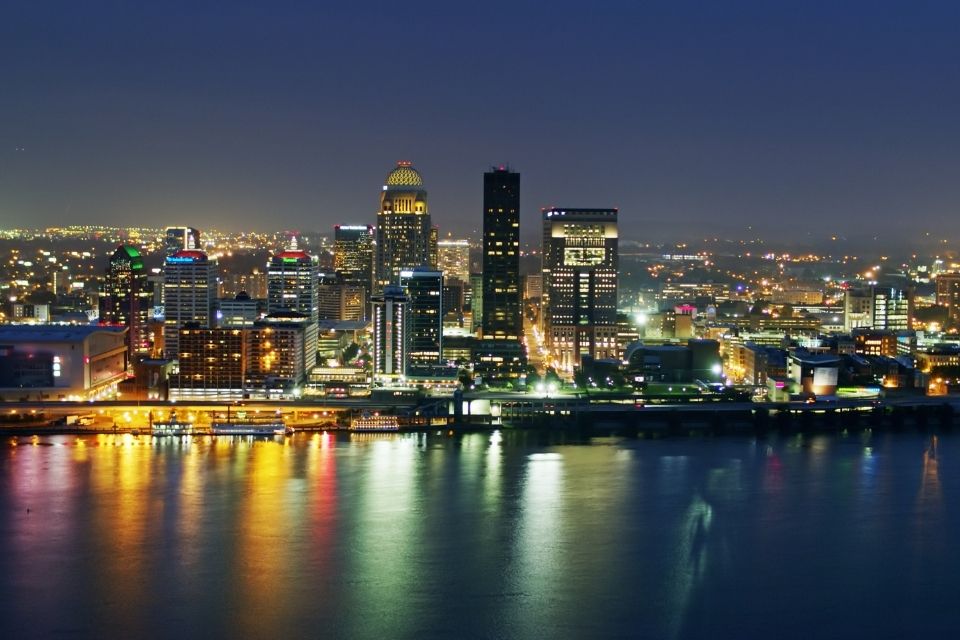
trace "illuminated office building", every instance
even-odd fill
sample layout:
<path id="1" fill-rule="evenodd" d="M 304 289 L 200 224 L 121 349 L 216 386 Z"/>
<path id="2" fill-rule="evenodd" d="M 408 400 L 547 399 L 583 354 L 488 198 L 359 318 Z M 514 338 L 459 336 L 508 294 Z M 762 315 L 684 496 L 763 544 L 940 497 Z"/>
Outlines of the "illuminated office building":
<path id="1" fill-rule="evenodd" d="M 910 289 L 894 287 L 885 287 L 875 286 L 872 290 L 872 329 L 899 331 L 911 330 L 913 326 L 912 320 L 913 312 L 913 293 Z"/>
<path id="2" fill-rule="evenodd" d="M 380 377 L 394 378 L 404 375 L 406 368 L 407 328 L 406 315 L 407 297 L 402 287 L 395 285 L 389 285 L 384 288 L 383 292 L 373 297 L 373 321 L 374 329 L 373 352 L 374 373 Z"/>
<path id="3" fill-rule="evenodd" d="M 438 241 L 438 270 L 442 271 L 446 280 L 456 279 L 464 283 L 469 282 L 470 272 L 470 249 L 469 242 L 464 239 L 446 239 Z"/>
<path id="4" fill-rule="evenodd" d="M 443 281 L 443 273 L 423 267 L 417 269 L 401 271 L 400 284 L 407 296 L 407 357 L 408 367 L 427 366 L 435 366 L 441 364 L 443 307 L 442 303 Z"/>
<path id="5" fill-rule="evenodd" d="M 596 359 L 617 357 L 617 325 L 618 211 L 614 209 L 578 209 L 552 208 L 543 210 L 543 287 L 542 310 L 545 337 L 555 366 L 568 371 L 580 364 L 582 356 L 588 355 Z"/>
<path id="6" fill-rule="evenodd" d="M 142 257 L 135 247 L 124 245 L 118 247 L 111 257 L 107 268 L 103 294 L 100 298 L 100 324 L 123 326 L 128 328 L 127 336 L 130 354 L 149 351 L 152 343 L 149 321 L 152 314 L 153 300 L 153 290 L 148 280 Z"/>
<path id="7" fill-rule="evenodd" d="M 365 320 L 369 317 L 368 304 L 368 290 L 363 286 L 348 283 L 338 274 L 320 274 L 318 288 L 318 302 L 319 312 L 318 316 L 320 320 L 348 321 L 358 321 Z"/>
<path id="8" fill-rule="evenodd" d="M 217 286 L 217 263 L 201 251 L 191 250 L 178 252 L 166 258 L 164 265 L 164 353 L 167 358 L 176 359 L 178 354 L 179 329 L 189 322 L 201 328 L 213 327 Z"/>
<path id="9" fill-rule="evenodd" d="M 411 163 L 401 161 L 388 175 L 382 190 L 377 220 L 376 261 L 376 275 L 375 290 L 380 291 L 387 285 L 398 284 L 401 271 L 431 264 L 433 249 L 436 245 L 431 242 L 432 227 L 427 205 L 427 193 L 424 189 L 422 177 L 413 167 Z"/>
<path id="10" fill-rule="evenodd" d="M 369 294 L 372 290 L 373 279 L 374 245 L 373 227 L 368 225 L 335 225 L 334 230 L 334 270 L 345 284 L 364 287 Z"/>
<path id="11" fill-rule="evenodd" d="M 296 247 L 295 241 L 291 248 L 279 252 L 273 255 L 267 264 L 267 313 L 290 311 L 302 313 L 315 325 L 318 320 L 318 299 L 317 295 L 318 277 L 318 267 L 316 259 Z"/>
<path id="12" fill-rule="evenodd" d="M 518 340 L 522 334 L 522 324 L 520 291 L 519 228 L 520 204 L 520 175 L 502 166 L 484 174 L 483 217 L 483 287 L 482 336 L 487 339 L 503 339 Z"/>

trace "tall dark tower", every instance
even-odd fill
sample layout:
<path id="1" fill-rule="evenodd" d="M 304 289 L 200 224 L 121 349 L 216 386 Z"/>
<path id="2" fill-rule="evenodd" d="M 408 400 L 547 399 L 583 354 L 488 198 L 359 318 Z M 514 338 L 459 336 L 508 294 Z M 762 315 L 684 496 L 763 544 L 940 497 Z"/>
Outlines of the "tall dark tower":
<path id="1" fill-rule="evenodd" d="M 483 285 L 482 336 L 486 339 L 501 339 L 518 340 L 522 334 L 522 323 L 520 289 L 519 232 L 520 204 L 520 175 L 501 165 L 484 174 L 483 263 Z"/>

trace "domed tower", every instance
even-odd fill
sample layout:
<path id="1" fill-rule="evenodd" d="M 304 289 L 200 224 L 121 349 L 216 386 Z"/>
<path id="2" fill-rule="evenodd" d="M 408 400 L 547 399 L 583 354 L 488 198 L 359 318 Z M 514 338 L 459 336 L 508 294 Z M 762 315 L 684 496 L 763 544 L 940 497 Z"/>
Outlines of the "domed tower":
<path id="1" fill-rule="evenodd" d="M 380 292 L 385 286 L 398 284 L 400 271 L 431 265 L 431 221 L 427 204 L 427 193 L 424 189 L 421 174 L 407 161 L 400 161 L 388 175 L 382 189 L 379 212 L 377 217 L 376 288 Z"/>

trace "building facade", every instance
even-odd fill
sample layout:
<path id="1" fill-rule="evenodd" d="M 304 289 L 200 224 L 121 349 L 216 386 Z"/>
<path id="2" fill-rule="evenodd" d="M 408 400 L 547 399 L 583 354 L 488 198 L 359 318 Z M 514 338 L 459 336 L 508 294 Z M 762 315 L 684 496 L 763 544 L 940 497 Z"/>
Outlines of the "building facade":
<path id="1" fill-rule="evenodd" d="M 444 239 L 438 241 L 438 269 L 443 272 L 446 280 L 451 280 L 455 279 L 465 283 L 469 281 L 470 271 L 470 248 L 469 241 L 464 239 Z"/>
<path id="2" fill-rule="evenodd" d="M 318 301 L 317 297 L 318 275 L 317 260 L 305 252 L 294 247 L 274 254 L 268 262 L 267 271 L 267 313 L 293 311 L 306 315 L 313 324 L 318 320 Z"/>
<path id="3" fill-rule="evenodd" d="M 115 394 L 118 383 L 125 379 L 128 366 L 128 351 L 126 341 L 127 328 L 84 325 L 76 326 L 44 325 L 0 325 L 0 401 L 82 400 L 110 398 Z"/>
<path id="4" fill-rule="evenodd" d="M 178 252 L 166 258 L 164 265 L 164 356 L 170 359 L 176 359 L 178 354 L 179 329 L 188 323 L 195 324 L 200 327 L 210 327 L 215 324 L 214 319 L 217 285 L 216 269 L 217 263 L 201 251 L 192 250 Z"/>
<path id="5" fill-rule="evenodd" d="M 483 211 L 483 305 L 482 336 L 487 339 L 502 339 L 519 340 L 523 331 L 521 310 L 519 236 L 520 202 L 520 175 L 502 166 L 484 174 Z"/>
<path id="6" fill-rule="evenodd" d="M 579 209 L 553 208 L 543 210 L 543 234 L 542 277 L 543 283 L 542 314 L 545 338 L 554 363 L 559 368 L 570 372 L 585 354 L 598 359 L 617 357 L 617 334 L 618 211 L 614 209 Z"/>
<path id="7" fill-rule="evenodd" d="M 402 271 L 400 275 L 400 285 L 405 291 L 407 298 L 407 368 L 436 366 L 442 363 L 443 273 L 424 267 Z"/>
<path id="8" fill-rule="evenodd" d="M 153 301 L 153 289 L 147 279 L 147 274 L 141 254 L 135 247 L 124 245 L 118 247 L 111 257 L 105 274 L 104 289 L 99 301 L 100 324 L 128 327 L 127 337 L 132 361 L 132 354 L 149 352 L 152 343 L 149 321 L 152 315 Z"/>
<path id="9" fill-rule="evenodd" d="M 407 360 L 406 355 L 408 326 L 406 320 L 407 295 L 399 285 L 389 285 L 378 295 L 373 297 L 373 322 L 374 328 L 373 351 L 374 372 L 377 377 L 395 378 L 405 374 Z"/>
<path id="10" fill-rule="evenodd" d="M 431 220 L 427 204 L 427 193 L 423 186 L 422 177 L 409 162 L 401 161 L 388 175 L 382 190 L 377 220 L 376 263 L 376 276 L 375 291 L 382 291 L 385 286 L 398 284 L 401 271 L 431 264 L 431 248 L 437 245 L 431 243 Z"/>
<path id="11" fill-rule="evenodd" d="M 960 324 L 960 273 L 941 273 L 936 276 L 936 304 L 947 308 L 948 320 L 953 325 Z"/>
<path id="12" fill-rule="evenodd" d="M 912 329 L 913 325 L 912 319 L 913 315 L 913 293 L 910 289 L 893 287 L 873 287 L 872 292 L 872 328 L 880 330 L 903 331 Z"/>
<path id="13" fill-rule="evenodd" d="M 365 287 L 368 296 L 373 289 L 374 267 L 374 231 L 371 225 L 335 225 L 334 230 L 334 249 L 333 268 L 342 281 L 348 285 Z"/>

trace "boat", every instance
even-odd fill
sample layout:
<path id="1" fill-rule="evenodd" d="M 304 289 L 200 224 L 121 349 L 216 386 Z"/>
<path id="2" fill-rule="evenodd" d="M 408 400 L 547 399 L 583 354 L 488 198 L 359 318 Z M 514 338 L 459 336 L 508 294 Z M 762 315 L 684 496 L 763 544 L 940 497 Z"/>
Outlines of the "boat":
<path id="1" fill-rule="evenodd" d="M 175 436 L 173 437 L 193 435 L 194 431 L 194 424 L 191 422 L 184 422 L 179 420 L 175 411 L 171 411 L 169 421 L 153 422 L 151 413 L 150 430 L 152 436 Z"/>
<path id="2" fill-rule="evenodd" d="M 211 433 L 214 435 L 233 436 L 267 436 L 282 435 L 287 431 L 282 421 L 280 422 L 249 423 L 247 422 L 214 422 L 211 427 Z"/>
<path id="3" fill-rule="evenodd" d="M 293 429 L 286 426 L 279 410 L 274 415 L 264 417 L 252 416 L 245 410 L 235 411 L 236 419 L 232 419 L 231 406 L 227 406 L 226 420 L 214 420 L 211 427 L 211 435 L 236 436 L 264 436 L 287 435 L 292 434 Z"/>
<path id="4" fill-rule="evenodd" d="M 394 432 L 399 431 L 400 426 L 398 417 L 394 415 L 376 415 L 367 415 L 352 419 L 349 428 L 350 432 Z"/>

